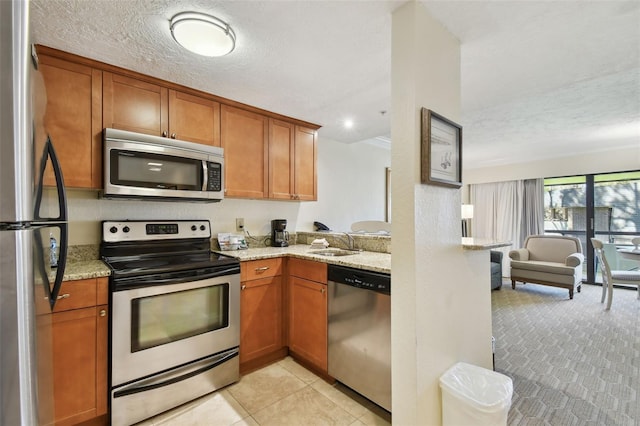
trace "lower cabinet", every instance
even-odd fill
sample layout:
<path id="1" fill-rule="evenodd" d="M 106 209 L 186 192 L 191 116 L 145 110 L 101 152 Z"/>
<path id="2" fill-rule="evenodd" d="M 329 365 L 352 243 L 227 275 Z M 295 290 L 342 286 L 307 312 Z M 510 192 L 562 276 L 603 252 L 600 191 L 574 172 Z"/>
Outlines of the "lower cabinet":
<path id="1" fill-rule="evenodd" d="M 267 259 L 255 261 L 242 262 L 241 267 L 240 334 L 240 371 L 244 373 L 260 367 L 269 362 L 282 357 L 286 354 L 283 337 L 282 317 L 283 307 L 282 259 Z"/>
<path id="2" fill-rule="evenodd" d="M 107 290 L 108 286 L 107 278 L 100 278 L 65 282 L 62 286 L 59 299 L 52 315 L 53 380 L 55 420 L 55 425 L 72 425 L 99 417 L 107 413 L 107 344 L 108 322 Z"/>
<path id="3" fill-rule="evenodd" d="M 290 258 L 289 266 L 289 349 L 294 357 L 317 368 L 323 373 L 327 373 L 327 265 L 323 263 L 299 259 Z"/>

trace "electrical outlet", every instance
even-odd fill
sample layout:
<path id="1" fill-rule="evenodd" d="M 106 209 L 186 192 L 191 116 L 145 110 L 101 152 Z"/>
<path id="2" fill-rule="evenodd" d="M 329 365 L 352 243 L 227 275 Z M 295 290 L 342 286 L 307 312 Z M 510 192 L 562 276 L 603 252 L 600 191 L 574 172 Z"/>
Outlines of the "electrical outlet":
<path id="1" fill-rule="evenodd" d="M 236 231 L 244 231 L 244 219 L 242 218 L 236 218 Z"/>

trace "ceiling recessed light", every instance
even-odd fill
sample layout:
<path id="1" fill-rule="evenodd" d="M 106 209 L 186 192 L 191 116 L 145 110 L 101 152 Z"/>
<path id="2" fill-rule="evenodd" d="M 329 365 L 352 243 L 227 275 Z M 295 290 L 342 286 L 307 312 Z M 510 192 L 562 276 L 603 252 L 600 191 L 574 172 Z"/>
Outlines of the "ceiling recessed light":
<path id="1" fill-rule="evenodd" d="M 170 25 L 171 34 L 176 42 L 191 52 L 201 55 L 211 57 L 223 56 L 231 52 L 235 47 L 236 36 L 234 32 L 227 23 L 213 16 L 195 12 L 184 12 L 178 14 L 171 18 Z"/>
<path id="2" fill-rule="evenodd" d="M 343 124 L 346 129 L 350 129 L 353 128 L 354 124 L 353 120 L 351 119 L 345 119 Z"/>

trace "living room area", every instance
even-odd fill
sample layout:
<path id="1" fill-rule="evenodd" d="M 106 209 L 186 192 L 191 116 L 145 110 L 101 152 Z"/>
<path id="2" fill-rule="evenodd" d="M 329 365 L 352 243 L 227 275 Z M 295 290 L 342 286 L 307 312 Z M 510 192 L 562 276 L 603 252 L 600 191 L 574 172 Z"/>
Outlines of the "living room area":
<path id="1" fill-rule="evenodd" d="M 512 378 L 514 387 L 508 425 L 535 424 L 562 425 L 636 425 L 640 418 L 640 405 L 637 398 L 640 372 L 637 362 L 640 346 L 640 302 L 639 298 L 640 260 L 623 257 L 620 252 L 636 250 L 640 231 L 640 209 L 637 202 L 640 194 L 640 172 L 636 163 L 622 161 L 618 154 L 599 153 L 598 163 L 588 164 L 589 156 L 581 156 L 581 161 L 564 161 L 565 167 L 561 171 L 542 164 L 536 173 L 534 165 L 524 163 L 504 170 L 510 171 L 512 177 L 539 176 L 532 178 L 493 181 L 494 171 L 476 172 L 477 182 L 465 188 L 466 206 L 473 205 L 471 218 L 465 219 L 468 236 L 513 242 L 512 246 L 491 253 L 492 268 L 500 257 L 501 282 L 498 287 L 492 275 L 492 330 L 495 341 L 495 370 Z M 570 251 L 579 251 L 579 283 L 571 299 L 565 287 L 520 278 L 512 287 L 513 260 L 525 250 L 527 236 L 549 243 L 556 239 L 576 241 L 572 248 L 564 256 L 570 257 Z M 607 310 L 606 274 L 601 260 L 597 257 L 591 237 L 603 242 L 610 270 L 636 275 L 636 280 L 626 284 L 615 281 L 612 306 Z M 542 250 L 548 252 L 556 249 L 546 245 Z M 603 172 L 588 173 L 589 168 Z"/>

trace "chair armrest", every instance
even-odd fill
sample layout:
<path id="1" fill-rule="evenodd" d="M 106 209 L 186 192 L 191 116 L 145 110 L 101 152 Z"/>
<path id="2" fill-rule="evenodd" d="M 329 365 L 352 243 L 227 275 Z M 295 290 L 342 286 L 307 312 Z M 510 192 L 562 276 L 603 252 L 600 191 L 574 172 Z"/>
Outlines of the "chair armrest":
<path id="1" fill-rule="evenodd" d="M 490 253 L 490 261 L 496 263 L 502 263 L 503 256 L 503 252 L 495 250 L 491 250 Z"/>
<path id="2" fill-rule="evenodd" d="M 526 249 L 522 248 L 520 249 L 512 250 L 509 252 L 509 256 L 512 260 L 525 261 L 529 260 L 529 251 Z"/>
<path id="3" fill-rule="evenodd" d="M 575 267 L 579 266 L 583 263 L 584 259 L 584 255 L 580 253 L 574 253 L 570 255 L 565 259 L 565 265 L 568 266 Z"/>

